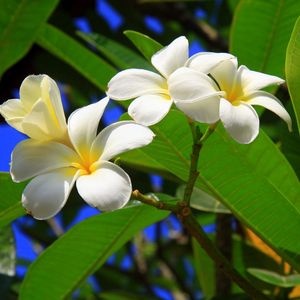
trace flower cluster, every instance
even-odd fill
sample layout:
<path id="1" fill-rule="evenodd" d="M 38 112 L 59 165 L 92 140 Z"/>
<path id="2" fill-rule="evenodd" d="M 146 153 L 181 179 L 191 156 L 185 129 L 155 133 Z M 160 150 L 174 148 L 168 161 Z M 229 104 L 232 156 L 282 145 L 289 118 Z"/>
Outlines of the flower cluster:
<path id="1" fill-rule="evenodd" d="M 259 132 L 259 117 L 251 105 L 260 105 L 274 112 L 286 122 L 291 130 L 291 118 L 279 100 L 271 94 L 260 90 L 272 84 L 281 84 L 285 81 L 277 77 L 249 70 L 245 65 L 238 67 L 237 58 L 227 53 L 220 53 L 202 52 L 188 58 L 188 40 L 184 37 L 179 37 L 169 45 L 153 55 L 151 61 L 160 74 L 141 69 L 130 69 L 122 71 L 112 78 L 108 85 L 108 96 L 115 100 L 125 100 L 135 98 L 128 109 L 129 115 L 137 122 L 146 126 L 153 125 L 163 119 L 170 109 L 173 103 L 192 120 L 211 124 L 221 120 L 224 126 L 232 138 L 238 142 L 246 144 L 252 142 L 257 136 Z"/>
<path id="2" fill-rule="evenodd" d="M 126 151 L 147 145 L 152 141 L 154 134 L 149 128 L 131 121 L 117 122 L 107 127 L 97 135 L 98 124 L 109 100 L 107 97 L 98 102 L 79 109 L 72 113 L 66 123 L 59 91 L 57 86 L 51 78 L 45 75 L 36 76 L 32 75 L 23 80 L 20 90 L 20 99 L 9 100 L 0 106 L 0 111 L 10 125 L 30 137 L 16 146 L 11 156 L 11 176 L 16 183 L 33 178 L 26 187 L 22 196 L 22 203 L 27 212 L 37 219 L 48 219 L 58 213 L 64 205 L 75 182 L 80 196 L 90 205 L 104 211 L 117 209 L 123 207 L 129 200 L 132 192 L 131 181 L 128 175 L 118 166 L 109 161 L 114 157 Z"/>
<path id="3" fill-rule="evenodd" d="M 251 105 L 260 105 L 274 112 L 286 122 L 291 130 L 291 119 L 279 100 L 261 89 L 270 85 L 284 83 L 280 78 L 249 70 L 244 66 L 238 67 L 237 59 L 232 54 L 203 52 L 188 58 L 188 40 L 184 37 L 179 37 L 169 45 L 153 55 L 151 61 L 159 73 L 141 69 L 130 69 L 122 71 L 112 78 L 108 85 L 107 97 L 98 102 L 79 109 L 72 113 L 67 122 L 65 116 L 59 90 L 55 82 L 48 75 L 29 76 L 24 80 L 20 88 L 20 99 L 10 99 L 0 106 L 0 112 L 9 124 L 30 138 L 16 145 L 11 158 L 11 178 L 16 182 L 32 179 L 23 191 L 22 203 L 26 210 L 37 219 L 47 219 L 58 213 L 64 205 L 75 182 L 79 194 L 90 205 L 102 210 L 113 210 L 123 207 L 130 198 L 132 190 L 130 178 L 121 168 L 109 160 L 126 151 L 147 145 L 153 141 L 154 134 L 147 126 L 154 125 L 165 117 L 173 104 L 192 120 L 212 124 L 220 120 L 230 135 L 238 142 L 247 144 L 255 139 L 259 131 L 259 117 Z M 98 124 L 110 98 L 116 100 L 134 99 L 127 110 L 134 121 L 116 122 L 97 134 Z"/>

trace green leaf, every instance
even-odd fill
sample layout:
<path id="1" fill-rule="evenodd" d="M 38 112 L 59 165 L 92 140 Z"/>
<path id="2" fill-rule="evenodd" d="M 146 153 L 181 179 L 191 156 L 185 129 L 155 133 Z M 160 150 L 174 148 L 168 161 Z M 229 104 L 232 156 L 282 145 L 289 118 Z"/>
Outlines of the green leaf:
<path id="1" fill-rule="evenodd" d="M 0 172 L 0 228 L 8 224 L 12 221 L 21 216 L 25 214 L 25 211 L 21 204 L 21 198 L 22 192 L 25 186 L 25 183 L 19 183 L 17 184 L 13 182 L 9 174 L 10 173 L 6 173 Z"/>
<path id="2" fill-rule="evenodd" d="M 164 47 L 159 43 L 148 36 L 138 32 L 130 30 L 127 30 L 123 32 L 131 41 L 137 48 L 146 58 L 147 60 L 151 61 L 151 56 L 158 51 Z"/>
<path id="3" fill-rule="evenodd" d="M 196 187 L 193 190 L 191 197 L 190 202 L 191 207 L 198 210 L 207 212 L 222 213 L 226 213 L 230 214 L 231 212 L 219 201 L 207 193 Z M 178 199 L 183 199 L 185 187 L 187 187 L 184 185 L 180 185 L 176 191 L 176 195 Z"/>
<path id="4" fill-rule="evenodd" d="M 73 227 L 65 234 L 44 251 L 29 269 L 21 288 L 19 299 L 23 300 L 28 299 L 32 300 L 37 299 L 49 300 L 64 299 L 70 297 L 75 289 L 90 275 L 103 265 L 106 260 L 117 250 L 136 234 L 140 230 L 166 217 L 169 213 L 164 211 L 159 211 L 151 207 L 141 205 L 134 207 L 121 209 L 113 212 L 105 213 L 89 218 Z"/>
<path id="5" fill-rule="evenodd" d="M 102 91 L 106 91 L 108 81 L 116 74 L 116 70 L 110 65 L 102 59 L 72 38 L 53 26 L 46 23 L 41 29 L 36 42 L 43 48 L 73 67 L 75 69 L 82 75 Z"/>
<path id="6" fill-rule="evenodd" d="M 242 0 L 236 9 L 231 29 L 230 48 L 230 52 L 237 56 L 240 64 L 243 64 L 252 69 L 281 77 L 284 77 L 284 65 L 286 48 L 295 22 L 300 13 L 300 8 L 299 1 L 295 0 L 271 0 L 267 1 L 257 0 Z"/>
<path id="7" fill-rule="evenodd" d="M 117 67 L 122 69 L 133 68 L 140 68 L 144 69 L 153 70 L 153 67 L 143 58 L 138 54 L 126 47 L 100 34 L 94 33 L 89 33 L 89 34 L 82 32 L 77 32 L 77 35 L 81 37 L 85 41 L 96 48 L 97 50 L 107 58 Z"/>
<path id="8" fill-rule="evenodd" d="M 30 0 L 0 0 L 0 58 L 1 56 L 0 65 L 0 76 L 11 66 L 24 56 L 27 53 L 34 42 L 40 27 L 49 17 L 59 1 L 57 0 L 44 0 L 37 2 Z"/>
<path id="9" fill-rule="evenodd" d="M 254 268 L 248 268 L 247 270 L 250 274 L 259 279 L 267 283 L 277 286 L 285 288 L 290 288 L 295 286 L 300 285 L 300 275 L 298 274 L 286 275 L 282 275 L 272 271 L 262 269 Z"/>
<path id="10" fill-rule="evenodd" d="M 286 54 L 286 78 L 288 87 L 292 102 L 296 118 L 298 126 L 298 130 L 300 134 L 300 84 L 299 86 L 300 78 L 300 17 L 299 17 L 294 27 L 288 46 Z"/>
<path id="11" fill-rule="evenodd" d="M 13 233 L 11 227 L 7 226 L 8 227 L 1 228 L 0 231 L 0 273 L 1 275 L 14 276 L 15 274 L 16 255 L 14 238 L 13 237 Z"/>
<path id="12" fill-rule="evenodd" d="M 300 192 L 299 181 L 294 171 L 286 159 L 271 140 L 261 130 L 257 139 L 249 145 L 242 145 L 237 143 L 228 136 L 220 123 L 215 132 L 205 143 L 201 152 L 199 166 L 200 176 L 196 183 L 197 187 L 207 192 L 231 210 L 233 214 L 262 238 L 268 244 L 300 271 L 300 243 L 294 243 L 298 239 L 300 228 Z M 151 127 L 156 136 L 153 142 L 148 146 L 138 149 L 162 165 L 181 180 L 186 181 L 189 173 L 189 163 L 192 140 L 188 125 L 183 114 L 178 111 L 170 111 L 167 117 L 156 125 Z"/>
<path id="13" fill-rule="evenodd" d="M 16 254 L 15 243 L 11 226 L 7 226 L 0 229 L 0 292 L 1 298 L 6 299 L 10 299 L 9 294 L 10 287 L 12 283 L 15 273 L 16 261 Z"/>

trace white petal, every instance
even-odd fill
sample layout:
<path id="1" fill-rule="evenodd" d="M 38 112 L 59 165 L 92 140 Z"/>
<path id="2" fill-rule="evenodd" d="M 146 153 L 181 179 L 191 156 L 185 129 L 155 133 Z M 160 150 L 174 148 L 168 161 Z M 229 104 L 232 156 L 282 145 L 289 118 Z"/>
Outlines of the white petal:
<path id="1" fill-rule="evenodd" d="M 59 89 L 56 83 L 53 79 L 46 75 L 45 74 L 41 83 L 41 96 L 43 100 L 47 105 L 49 110 L 53 113 L 53 120 L 57 122 L 59 126 L 65 128 L 66 126 L 66 121 L 63 107 Z"/>
<path id="2" fill-rule="evenodd" d="M 135 99 L 130 105 L 128 109 L 129 115 L 138 123 L 146 126 L 150 126 L 155 124 L 162 120 L 169 111 L 172 105 L 172 100 L 168 97 L 161 95 L 144 95 Z"/>
<path id="3" fill-rule="evenodd" d="M 151 61 L 154 67 L 166 78 L 173 72 L 178 68 L 183 67 L 186 62 L 188 58 L 188 41 L 185 36 L 181 36 L 176 39 L 171 43 L 156 53 L 152 56 Z"/>
<path id="4" fill-rule="evenodd" d="M 80 176 L 77 181 L 76 185 L 77 185 L 78 192 L 83 199 L 90 205 L 104 211 L 109 211 L 117 209 L 123 207 L 129 200 L 131 195 L 132 189 L 131 182 L 129 176 L 121 168 L 114 164 L 109 162 L 103 161 L 99 161 L 99 168 L 91 174 L 89 175 Z"/>
<path id="5" fill-rule="evenodd" d="M 132 121 L 121 121 L 110 125 L 100 132 L 92 145 L 93 160 L 97 160 L 101 157 L 101 160 L 109 160 L 117 155 L 130 150 L 144 146 L 148 144 L 153 140 L 154 134 L 150 129 L 145 126 L 136 123 Z"/>
<path id="6" fill-rule="evenodd" d="M 18 99 L 10 99 L 5 102 L 1 105 L 0 106 L 0 113 L 5 119 L 8 124 L 16 129 L 21 132 L 23 132 L 22 125 L 23 118 L 26 113 L 27 115 L 27 112 L 22 102 Z"/>
<path id="7" fill-rule="evenodd" d="M 257 114 L 255 110 L 249 105 L 242 103 L 237 106 L 232 105 L 230 102 L 224 99 L 221 99 L 220 104 L 220 118 L 222 121 L 226 130 L 229 132 L 230 136 L 238 142 L 243 144 L 247 144 L 253 141 L 257 136 L 259 132 L 259 119 Z"/>
<path id="8" fill-rule="evenodd" d="M 18 143 L 12 153 L 11 162 L 11 175 L 14 181 L 17 182 L 23 181 L 33 177 L 59 168 L 71 166 L 72 162 L 78 161 L 78 156 L 73 150 L 62 144 L 53 142 L 42 142 L 30 139 Z"/>
<path id="9" fill-rule="evenodd" d="M 218 96 L 213 96 L 205 99 L 192 102 L 180 101 L 175 102 L 175 105 L 189 117 L 194 120 L 200 122 L 211 124 L 217 122 L 219 119 L 219 113 L 220 97 Z"/>
<path id="10" fill-rule="evenodd" d="M 271 85 L 277 84 L 278 85 L 284 83 L 284 80 L 278 77 L 250 70 L 245 66 L 241 65 L 243 66 L 240 66 L 238 72 L 240 72 L 241 80 L 242 85 L 245 92 L 249 93 L 252 91 L 256 91 Z"/>
<path id="11" fill-rule="evenodd" d="M 129 69 L 120 72 L 112 78 L 108 84 L 108 89 L 107 94 L 111 99 L 118 100 L 125 100 L 148 94 L 164 93 L 167 89 L 166 80 L 159 75 L 153 72 L 141 69 Z"/>
<path id="12" fill-rule="evenodd" d="M 42 220 L 51 218 L 59 212 L 65 204 L 68 197 L 76 179 L 78 177 L 79 171 L 73 168 L 63 168 L 51 173 L 47 173 L 36 177 L 27 185 L 23 192 L 22 199 L 22 203 L 27 212 L 33 216 L 34 218 Z"/>
<path id="13" fill-rule="evenodd" d="M 271 94 L 263 91 L 252 93 L 246 103 L 252 105 L 259 105 L 264 107 L 270 110 L 276 114 L 286 122 L 290 131 L 292 131 L 292 121 L 290 116 L 284 107 L 280 100 Z"/>
<path id="14" fill-rule="evenodd" d="M 38 99 L 42 97 L 41 94 L 41 84 L 44 78 L 49 76 L 45 75 L 30 75 L 25 78 L 22 83 L 20 89 L 20 99 L 26 108 L 28 112 L 34 104 Z"/>
<path id="15" fill-rule="evenodd" d="M 169 88 L 169 92 L 171 97 L 175 102 L 180 101 L 192 102 L 209 97 L 213 96 L 222 95 L 223 93 L 219 91 L 216 85 L 210 77 L 203 73 L 193 70 L 189 68 L 183 67 L 174 72 L 169 78 L 168 82 Z"/>
<path id="16" fill-rule="evenodd" d="M 42 140 L 43 141 L 53 139 L 61 140 L 66 136 L 67 132 L 66 126 L 60 127 L 55 117 L 45 102 L 40 98 L 33 106 L 31 110 L 24 118 L 22 124 L 23 132 L 30 137 L 34 139 Z"/>
<path id="17" fill-rule="evenodd" d="M 229 59 L 233 60 L 233 61 L 237 66 L 237 61 L 235 57 L 232 55 L 228 53 L 221 53 L 205 52 L 201 52 L 194 55 L 186 62 L 186 66 L 191 68 L 197 71 L 199 71 L 207 74 L 211 72 L 212 69 L 222 62 Z"/>
<path id="18" fill-rule="evenodd" d="M 217 82 L 219 86 L 222 91 L 226 91 L 227 94 L 230 94 L 232 89 L 235 88 L 235 83 L 237 75 L 237 63 L 236 59 L 228 59 L 230 60 L 225 60 L 217 65 L 210 73 Z"/>
<path id="19" fill-rule="evenodd" d="M 109 99 L 110 98 L 106 97 L 101 100 L 97 102 L 78 109 L 71 114 L 68 120 L 68 129 L 70 138 L 74 147 L 82 157 L 82 158 L 87 159 L 91 145 L 97 134 L 97 130 L 99 122 L 108 103 Z"/>

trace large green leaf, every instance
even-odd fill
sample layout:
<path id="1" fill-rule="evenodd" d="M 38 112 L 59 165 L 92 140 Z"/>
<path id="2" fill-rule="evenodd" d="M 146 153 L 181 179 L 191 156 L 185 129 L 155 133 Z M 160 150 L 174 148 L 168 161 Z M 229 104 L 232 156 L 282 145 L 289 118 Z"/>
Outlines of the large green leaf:
<path id="1" fill-rule="evenodd" d="M 230 138 L 220 124 L 215 132 L 206 142 L 201 152 L 199 165 L 200 175 L 196 185 L 212 195 L 226 206 L 243 222 L 251 228 L 265 241 L 300 271 L 300 243 L 294 243 L 298 238 L 300 227 L 300 189 L 298 179 L 291 166 L 273 142 L 261 131 L 259 137 L 249 145 L 240 145 Z M 184 121 L 185 117 L 178 111 L 171 111 L 163 121 L 152 127 L 156 135 L 155 141 L 148 146 L 135 151 L 141 151 L 158 162 L 183 181 L 187 180 L 189 165 L 189 154 L 191 150 L 192 140 L 188 125 Z"/>
<path id="2" fill-rule="evenodd" d="M 264 282 L 277 286 L 287 288 L 294 287 L 298 285 L 300 285 L 300 275 L 298 274 L 284 275 L 268 270 L 256 268 L 248 268 L 248 272 L 255 277 L 263 281 Z"/>
<path id="3" fill-rule="evenodd" d="M 65 62 L 70 65 L 91 82 L 101 90 L 106 91 L 108 81 L 116 74 L 116 70 L 106 62 L 95 54 L 83 46 L 75 40 L 58 29 L 52 26 L 46 24 L 41 29 L 36 42 L 42 47 Z"/>
<path id="4" fill-rule="evenodd" d="M 296 23 L 289 42 L 286 54 L 286 78 L 288 87 L 292 102 L 295 114 L 297 121 L 299 133 L 300 131 L 300 84 L 299 86 L 300 78 L 300 16 Z"/>
<path id="5" fill-rule="evenodd" d="M 123 69 L 130 68 L 141 68 L 151 70 L 154 68 L 143 58 L 141 56 L 130 49 L 100 34 L 94 33 L 89 34 L 81 32 L 76 33 L 84 40 L 94 47 L 102 54 L 106 57 L 114 64 L 119 68 Z"/>
<path id="6" fill-rule="evenodd" d="M 25 214 L 25 210 L 22 208 L 21 201 L 21 195 L 25 185 L 24 183 L 19 183 L 17 184 L 13 182 L 9 174 L 10 173 L 6 173 L 0 172 L 0 228 L 8 224 L 15 219 Z"/>
<path id="7" fill-rule="evenodd" d="M 150 61 L 153 54 L 160 50 L 160 49 L 164 47 L 159 43 L 148 36 L 138 32 L 130 30 L 128 30 L 124 32 L 124 33 L 132 42 L 143 55 Z"/>
<path id="8" fill-rule="evenodd" d="M 101 214 L 90 218 L 73 227 L 65 234 L 44 251 L 41 255 L 32 265 L 28 271 L 20 291 L 20 299 L 25 300 L 31 300 L 38 299 L 48 300 L 64 299 L 68 298 L 77 287 L 90 275 L 94 272 L 117 250 L 140 230 L 147 226 L 164 218 L 168 215 L 168 212 L 160 211 L 148 206 L 140 205 L 135 207 L 127 208 L 108 213 Z"/>
<path id="9" fill-rule="evenodd" d="M 40 1 L 34 0 L 0 0 L 0 58 L 1 56 L 0 65 L 0 76 L 12 65 L 22 58 L 30 48 L 34 42 L 40 27 L 48 18 L 60 0 L 44 0 Z"/>
<path id="10" fill-rule="evenodd" d="M 285 54 L 289 39 L 291 33 L 295 22 L 300 13 L 300 6 L 298 0 L 241 0 L 235 11 L 234 19 L 232 24 L 231 31 L 230 51 L 238 57 L 240 64 L 244 64 L 250 68 L 259 71 L 279 76 L 284 78 L 284 70 Z"/>

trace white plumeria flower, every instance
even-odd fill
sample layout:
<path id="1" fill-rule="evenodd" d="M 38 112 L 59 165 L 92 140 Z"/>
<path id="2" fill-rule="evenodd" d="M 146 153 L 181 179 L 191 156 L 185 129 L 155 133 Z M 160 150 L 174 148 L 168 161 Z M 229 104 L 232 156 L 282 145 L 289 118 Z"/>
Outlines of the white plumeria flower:
<path id="1" fill-rule="evenodd" d="M 19 131 L 34 139 L 41 140 L 55 140 L 59 141 L 67 139 L 67 126 L 59 90 L 54 80 L 46 75 L 30 75 L 23 80 L 20 89 L 20 99 L 11 99 L 7 101 L 0 106 L 0 112 L 6 120 L 6 122 Z"/>
<path id="2" fill-rule="evenodd" d="M 11 169 L 11 174 L 14 181 L 18 182 L 33 178 L 25 188 L 22 195 L 22 203 L 26 210 L 37 219 L 46 219 L 50 218 L 59 212 L 65 204 L 75 182 L 80 196 L 90 205 L 104 211 L 114 210 L 123 207 L 130 198 L 132 190 L 131 181 L 128 175 L 118 166 L 108 161 L 114 157 L 126 151 L 147 145 L 152 141 L 154 134 L 149 128 L 131 121 L 124 121 L 115 123 L 107 127 L 97 135 L 97 129 L 99 121 L 108 102 L 108 97 L 98 102 L 79 109 L 72 113 L 68 121 L 68 131 L 70 139 L 70 146 L 54 141 L 41 141 L 30 139 L 23 141 L 17 145 L 12 154 Z"/>
<path id="3" fill-rule="evenodd" d="M 187 68 L 181 68 L 172 74 L 169 87 L 171 96 L 172 96 L 177 106 L 184 105 L 187 109 L 190 105 L 190 112 L 185 111 L 194 120 L 207 123 L 213 123 L 221 119 L 225 128 L 233 139 L 242 144 L 247 144 L 253 141 L 257 136 L 259 132 L 259 118 L 255 110 L 251 105 L 260 105 L 272 111 L 284 120 L 288 125 L 289 130 L 291 130 L 291 118 L 281 102 L 272 94 L 259 90 L 273 84 L 281 84 L 285 81 L 279 77 L 268 75 L 263 73 L 252 71 L 242 65 L 238 68 L 237 58 L 233 58 L 224 61 L 216 65 L 210 72 L 215 82 L 208 76 L 204 75 L 199 67 L 198 63 L 191 60 Z M 211 97 L 208 101 L 203 95 L 203 89 L 205 85 L 207 89 L 221 91 L 220 95 Z"/>
<path id="4" fill-rule="evenodd" d="M 172 105 L 173 100 L 169 92 L 169 79 L 172 73 L 179 68 L 189 64 L 188 55 L 188 40 L 182 36 L 173 41 L 173 42 L 156 53 L 152 56 L 151 61 L 152 65 L 158 70 L 160 74 L 150 71 L 142 69 L 130 69 L 122 71 L 113 77 L 108 84 L 108 89 L 107 93 L 110 98 L 116 100 L 126 100 L 135 98 L 128 108 L 129 115 L 138 123 L 148 126 L 154 125 L 163 119 L 169 111 Z M 222 61 L 233 56 L 226 53 L 202 53 L 196 60 L 201 67 L 203 72 L 209 73 L 210 69 Z M 204 89 L 203 94 L 212 92 Z M 182 107 L 178 108 L 183 110 Z"/>

